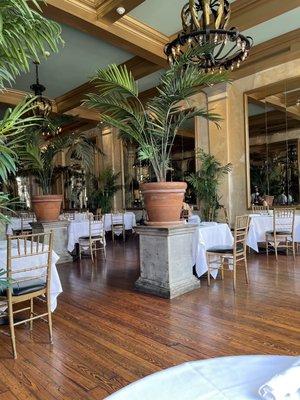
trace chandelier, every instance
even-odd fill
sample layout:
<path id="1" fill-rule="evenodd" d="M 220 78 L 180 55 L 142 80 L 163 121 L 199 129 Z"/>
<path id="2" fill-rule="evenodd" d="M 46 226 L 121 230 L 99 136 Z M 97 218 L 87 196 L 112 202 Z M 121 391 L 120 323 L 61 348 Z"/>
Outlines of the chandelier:
<path id="1" fill-rule="evenodd" d="M 32 84 L 30 87 L 36 97 L 35 101 L 33 103 L 34 108 L 33 110 L 34 114 L 44 118 L 48 116 L 51 113 L 52 109 L 52 105 L 51 101 L 47 98 L 43 97 L 43 93 L 46 89 L 45 86 L 41 85 L 39 81 L 39 63 L 38 61 L 34 61 L 35 67 L 36 79 L 36 83 Z"/>
<path id="2" fill-rule="evenodd" d="M 245 61 L 253 44 L 252 38 L 241 34 L 235 27 L 228 29 L 231 11 L 229 0 L 190 0 L 183 8 L 181 13 L 182 25 L 183 30 L 179 34 L 176 39 L 172 41 L 165 46 L 165 52 L 171 65 L 189 48 L 197 46 L 204 46 L 202 55 L 194 56 L 190 61 L 198 66 L 207 72 L 218 70 L 221 72 L 224 70 L 232 70 L 239 67 L 242 62 Z"/>

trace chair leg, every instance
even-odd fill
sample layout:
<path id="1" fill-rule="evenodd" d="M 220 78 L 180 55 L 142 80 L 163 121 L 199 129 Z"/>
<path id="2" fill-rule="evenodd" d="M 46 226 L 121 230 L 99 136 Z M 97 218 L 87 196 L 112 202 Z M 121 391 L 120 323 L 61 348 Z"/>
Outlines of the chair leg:
<path id="1" fill-rule="evenodd" d="M 246 283 L 249 284 L 249 276 L 248 269 L 247 260 L 245 257 L 245 271 Z"/>
<path id="2" fill-rule="evenodd" d="M 236 272 L 237 274 L 236 266 L 236 262 L 237 261 L 233 260 L 233 290 L 236 291 Z"/>
<path id="3" fill-rule="evenodd" d="M 224 280 L 224 262 L 225 260 L 222 256 L 221 261 L 221 279 Z"/>
<path id="4" fill-rule="evenodd" d="M 266 254 L 268 257 L 269 253 L 269 243 L 267 237 L 266 239 Z"/>
<path id="5" fill-rule="evenodd" d="M 295 261 L 295 243 L 293 239 L 292 241 L 292 246 L 293 258 Z"/>
<path id="6" fill-rule="evenodd" d="M 79 243 L 79 258 L 81 261 L 81 247 Z"/>
<path id="7" fill-rule="evenodd" d="M 49 339 L 50 343 L 53 344 L 53 338 L 52 321 L 52 316 L 51 309 L 50 296 L 47 295 L 47 303 L 48 321 Z"/>
<path id="8" fill-rule="evenodd" d="M 11 337 L 11 341 L 13 353 L 14 359 L 18 358 L 17 357 L 16 344 L 14 324 L 13 309 L 11 302 L 9 302 L 8 310 L 9 318 L 10 333 Z"/>
<path id="9" fill-rule="evenodd" d="M 90 251 L 92 262 L 94 262 L 93 248 L 93 244 L 91 242 L 89 246 L 90 247 Z"/>
<path id="10" fill-rule="evenodd" d="M 207 269 L 208 267 L 207 276 L 207 282 L 209 288 L 210 286 L 210 277 L 211 279 L 210 274 L 210 258 L 207 254 Z"/>
<path id="11" fill-rule="evenodd" d="M 30 318 L 32 318 L 34 316 L 33 311 L 34 313 L 33 308 L 33 298 L 31 298 L 30 301 Z M 33 329 L 33 320 L 31 320 L 30 323 L 30 331 L 34 330 Z"/>
<path id="12" fill-rule="evenodd" d="M 278 252 L 277 247 L 277 243 L 276 239 L 274 243 L 275 253 L 276 261 L 278 261 Z"/>

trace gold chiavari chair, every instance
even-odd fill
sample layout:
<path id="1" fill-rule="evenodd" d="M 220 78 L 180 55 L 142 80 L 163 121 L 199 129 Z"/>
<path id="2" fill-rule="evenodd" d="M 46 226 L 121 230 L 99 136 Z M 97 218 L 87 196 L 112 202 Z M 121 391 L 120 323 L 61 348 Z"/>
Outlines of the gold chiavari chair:
<path id="1" fill-rule="evenodd" d="M 79 257 L 81 260 L 81 255 L 84 250 L 89 249 L 92 261 L 94 263 L 94 254 L 99 250 L 103 251 L 106 260 L 106 243 L 105 232 L 101 217 L 97 216 L 90 216 L 89 221 L 89 236 L 84 236 L 79 238 Z"/>
<path id="2" fill-rule="evenodd" d="M 210 286 L 210 274 L 213 269 L 221 270 L 221 276 L 223 280 L 224 278 L 225 262 L 227 259 L 229 270 L 233 272 L 233 284 L 234 292 L 236 288 L 237 264 L 243 262 L 245 269 L 246 283 L 249 283 L 249 279 L 247 263 L 247 247 L 246 243 L 250 220 L 249 216 L 237 216 L 236 218 L 234 232 L 234 243 L 232 247 L 224 246 L 218 246 L 211 248 L 207 250 L 208 278 L 208 286 Z M 217 256 L 217 260 L 211 260 L 216 258 Z"/>
<path id="3" fill-rule="evenodd" d="M 255 213 L 264 214 L 268 214 L 269 212 L 269 205 L 252 205 L 252 212 Z"/>
<path id="4" fill-rule="evenodd" d="M 274 247 L 275 251 L 276 260 L 278 260 L 278 248 L 285 248 L 288 255 L 288 250 L 291 249 L 295 260 L 295 247 L 294 234 L 295 212 L 295 208 L 274 208 L 273 215 L 273 231 L 266 231 L 266 251 L 268 256 L 270 246 Z"/>
<path id="5" fill-rule="evenodd" d="M 15 326 L 29 322 L 31 331 L 33 328 L 33 321 L 37 319 L 43 319 L 47 316 L 50 343 L 52 343 L 52 322 L 50 292 L 51 268 L 52 259 L 53 237 L 52 232 L 37 234 L 12 236 L 8 235 L 7 240 L 7 280 L 10 284 L 8 288 L 1 291 L 0 298 L 6 301 L 8 306 L 7 315 L 9 320 L 9 324 L 13 353 L 15 360 L 17 357 L 15 331 Z M 34 299 L 45 295 L 47 299 L 47 312 L 40 314 L 34 313 Z M 29 318 L 15 322 L 14 319 L 15 314 L 29 310 Z M 20 309 L 14 310 L 14 305 L 28 301 L 30 302 L 30 306 Z M 37 266 L 32 260 L 32 256 L 38 256 L 39 263 Z"/>
<path id="6" fill-rule="evenodd" d="M 20 219 L 20 225 L 21 223 L 20 229 L 13 230 L 13 234 L 16 235 L 31 234 L 32 232 L 32 228 L 30 225 L 30 223 L 34 222 L 36 219 L 35 214 L 32 212 L 19 212 L 18 215 Z"/>
<path id="7" fill-rule="evenodd" d="M 111 214 L 111 225 L 112 241 L 114 242 L 115 233 L 116 234 L 122 234 L 123 236 L 123 241 L 125 241 L 125 236 L 126 232 L 125 231 L 124 212 L 112 211 Z"/>

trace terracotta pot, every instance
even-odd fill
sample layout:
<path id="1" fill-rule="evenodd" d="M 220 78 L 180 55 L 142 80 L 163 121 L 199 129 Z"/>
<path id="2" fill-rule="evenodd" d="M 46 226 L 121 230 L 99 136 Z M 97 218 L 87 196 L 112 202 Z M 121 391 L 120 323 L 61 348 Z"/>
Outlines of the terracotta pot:
<path id="1" fill-rule="evenodd" d="M 156 226 L 169 226 L 184 223 L 180 219 L 184 196 L 187 185 L 185 182 L 154 182 L 152 183 L 146 183 L 141 185 L 142 193 L 144 197 L 145 206 L 148 216 L 147 225 Z"/>
<path id="2" fill-rule="evenodd" d="M 44 195 L 40 196 L 32 196 L 32 206 L 36 216 L 38 222 L 49 222 L 58 221 L 63 197 L 62 195 Z"/>

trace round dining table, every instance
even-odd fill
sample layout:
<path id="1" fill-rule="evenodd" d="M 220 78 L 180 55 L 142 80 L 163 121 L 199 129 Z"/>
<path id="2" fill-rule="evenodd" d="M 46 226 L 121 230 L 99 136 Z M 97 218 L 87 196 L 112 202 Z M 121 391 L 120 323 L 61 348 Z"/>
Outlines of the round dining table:
<path id="1" fill-rule="evenodd" d="M 259 388 L 263 385 L 271 380 L 276 374 L 280 374 L 292 367 L 297 359 L 296 357 L 282 356 L 234 356 L 190 362 L 158 372 L 140 380 L 122 389 L 106 398 L 106 400 L 257 400 L 262 399 L 259 394 Z"/>

